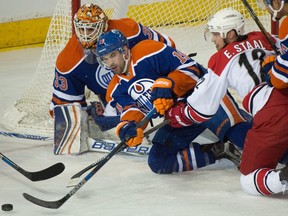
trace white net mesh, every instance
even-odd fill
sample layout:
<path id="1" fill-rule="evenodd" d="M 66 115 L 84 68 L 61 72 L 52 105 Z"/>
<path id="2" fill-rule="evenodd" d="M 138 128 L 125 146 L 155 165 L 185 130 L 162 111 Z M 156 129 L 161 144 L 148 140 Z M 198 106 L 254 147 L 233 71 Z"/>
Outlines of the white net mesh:
<path id="1" fill-rule="evenodd" d="M 193 58 L 206 66 L 209 56 L 216 51 L 213 44 L 205 41 L 203 36 L 205 25 L 209 17 L 221 9 L 227 7 L 232 7 L 238 10 L 244 15 L 247 20 L 245 26 L 246 32 L 259 29 L 248 13 L 241 0 L 203 0 L 201 1 L 193 0 L 109 0 L 104 1 L 94 0 L 90 1 L 82 1 L 82 3 L 94 3 L 102 7 L 110 18 L 129 17 L 134 19 L 144 25 L 149 26 L 158 31 L 169 35 L 176 43 L 177 48 L 187 54 L 197 52 L 197 56 Z M 32 81 L 24 93 L 21 99 L 15 102 L 1 118 L 0 123 L 6 129 L 13 132 L 30 133 L 47 136 L 53 134 L 53 121 L 48 114 L 50 102 L 52 94 L 52 85 L 54 74 L 55 61 L 58 54 L 65 45 L 72 34 L 72 24 L 71 0 L 58 0 L 55 11 L 52 18 L 45 43 L 38 66 Z M 258 16 L 264 27 L 270 32 L 270 15 L 264 11 L 257 8 L 256 1 L 248 1 Z"/>
<path id="2" fill-rule="evenodd" d="M 24 132 L 31 132 L 35 131 L 36 134 L 51 134 L 53 130 L 53 123 L 51 118 L 49 115 L 49 97 L 51 101 L 52 89 L 52 84 L 54 72 L 55 61 L 58 54 L 72 35 L 72 28 L 71 24 L 72 20 L 71 11 L 71 0 L 62 0 L 57 2 L 56 8 L 54 12 L 46 38 L 43 50 L 35 73 L 29 86 L 23 94 L 23 96 L 5 113 L 1 122 L 3 127 L 11 131 Z"/>

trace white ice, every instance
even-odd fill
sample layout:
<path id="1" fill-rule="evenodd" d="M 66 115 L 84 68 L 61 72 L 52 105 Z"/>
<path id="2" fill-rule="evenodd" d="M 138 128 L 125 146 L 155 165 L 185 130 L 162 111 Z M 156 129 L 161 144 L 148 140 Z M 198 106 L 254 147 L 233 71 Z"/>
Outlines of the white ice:
<path id="1" fill-rule="evenodd" d="M 0 135 L 0 151 L 17 164 L 28 171 L 38 171 L 58 162 L 63 162 L 66 167 L 63 173 L 51 179 L 38 182 L 33 182 L 26 178 L 2 161 L 0 161 L 0 205 L 7 203 L 13 204 L 14 210 L 10 212 L 4 212 L 0 211 L 0 215 L 29 216 L 33 215 L 76 216 L 82 215 L 89 216 L 198 216 L 274 216 L 287 215 L 288 195 L 281 194 L 269 197 L 256 197 L 245 194 L 241 189 L 239 181 L 239 171 L 228 161 L 223 160 L 212 166 L 200 170 L 169 175 L 158 175 L 151 172 L 147 164 L 147 158 L 123 155 L 116 155 L 91 178 L 83 187 L 58 209 L 48 209 L 32 204 L 21 195 L 25 192 L 42 199 L 52 201 L 60 199 L 70 191 L 66 186 L 71 176 L 86 166 L 92 163 L 105 155 L 104 153 L 89 153 L 78 156 L 53 156 L 51 144 L 39 141 L 22 140 L 15 138 L 8 138 Z M 35 71 L 41 52 L 42 48 L 29 48 L 15 51 L 0 52 L 0 96 L 1 106 L 0 113 L 20 96 Z"/>

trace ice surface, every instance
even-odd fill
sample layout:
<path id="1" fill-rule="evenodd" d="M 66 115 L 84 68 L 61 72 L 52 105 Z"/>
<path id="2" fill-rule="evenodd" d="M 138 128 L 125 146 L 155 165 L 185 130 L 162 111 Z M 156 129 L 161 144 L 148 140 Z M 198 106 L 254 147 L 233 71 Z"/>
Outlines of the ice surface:
<path id="1" fill-rule="evenodd" d="M 12 203 L 15 209 L 11 212 L 0 212 L 0 215 L 38 216 L 42 215 L 77 216 L 81 215 L 90 216 L 193 216 L 261 216 L 287 215 L 288 194 L 269 197 L 256 197 L 245 194 L 241 189 L 239 181 L 240 174 L 230 161 L 223 160 L 212 166 L 195 171 L 184 173 L 178 173 L 170 175 L 158 175 L 151 172 L 147 164 L 147 158 L 123 155 L 116 155 L 59 209 L 55 210 L 37 206 L 27 201 L 21 194 L 25 192 L 42 199 L 51 201 L 58 200 L 68 193 L 71 189 L 66 187 L 70 177 L 88 165 L 104 156 L 106 154 L 93 152 L 77 156 L 53 156 L 51 143 L 47 143 L 39 141 L 31 141 L 5 137 L 0 135 L 0 151 L 17 164 L 28 171 L 37 171 L 59 162 L 63 162 L 66 167 L 63 173 L 49 180 L 38 182 L 32 182 L 0 160 L 0 205 L 7 203 Z M 0 52 L 0 88 L 1 112 L 20 96 L 23 90 L 32 77 L 37 65 L 41 52 L 41 47 L 5 52 Z"/>

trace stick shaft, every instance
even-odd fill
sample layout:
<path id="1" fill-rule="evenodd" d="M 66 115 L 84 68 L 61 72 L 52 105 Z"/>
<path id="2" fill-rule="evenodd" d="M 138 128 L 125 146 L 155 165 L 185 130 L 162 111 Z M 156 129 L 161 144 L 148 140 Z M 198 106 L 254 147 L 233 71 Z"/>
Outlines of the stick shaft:
<path id="1" fill-rule="evenodd" d="M 71 197 L 93 177 L 97 171 L 99 171 L 113 156 L 118 153 L 121 149 L 126 147 L 126 142 L 128 138 L 127 138 L 122 141 L 105 157 L 94 167 L 94 169 L 87 174 L 82 181 L 81 181 L 67 194 L 62 198 L 56 201 L 47 201 L 39 199 L 30 195 L 26 193 L 23 193 L 24 198 L 25 198 L 29 201 L 37 205 L 47 208 L 57 209 L 61 206 Z M 156 109 L 154 107 L 138 125 L 138 127 L 140 127 L 146 124 L 153 115 L 155 113 Z"/>
<path id="2" fill-rule="evenodd" d="M 267 40 L 272 47 L 274 51 L 277 54 L 275 55 L 279 55 L 280 53 L 277 48 L 271 37 L 271 36 L 266 30 L 258 18 L 254 11 L 250 5 L 247 1 L 248 0 L 242 0 L 243 3 L 247 9 L 249 13 L 261 31 L 264 35 Z"/>

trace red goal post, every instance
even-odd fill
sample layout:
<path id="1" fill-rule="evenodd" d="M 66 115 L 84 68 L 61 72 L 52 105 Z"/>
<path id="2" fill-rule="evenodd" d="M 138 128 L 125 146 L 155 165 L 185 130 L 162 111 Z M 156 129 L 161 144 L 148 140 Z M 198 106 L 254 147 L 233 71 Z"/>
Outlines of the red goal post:
<path id="1" fill-rule="evenodd" d="M 246 9 L 241 0 L 140 0 L 90 0 L 89 2 L 85 0 L 58 0 L 54 12 L 45 42 L 39 63 L 32 80 L 20 99 L 15 102 L 5 113 L 4 116 L 0 116 L 0 126 L 5 128 L 6 130 L 23 133 L 31 133 L 39 135 L 53 135 L 53 121 L 48 113 L 52 92 L 52 85 L 54 74 L 55 61 L 58 54 L 72 35 L 73 29 L 72 20 L 74 15 L 82 4 L 87 3 L 94 3 L 99 5 L 105 12 L 109 18 L 114 18 L 129 17 L 134 19 L 144 25 L 149 26 L 162 33 L 169 35 L 176 43 L 177 48 L 183 52 L 188 54 L 197 52 L 196 60 L 206 66 L 209 57 L 215 52 L 214 44 L 205 42 L 203 35 L 209 17 L 221 9 L 228 7 L 232 7 L 240 11 L 246 19 L 245 27 L 246 31 L 259 30 L 257 26 Z M 271 17 L 267 11 L 259 9 L 255 0 L 248 0 L 259 19 L 268 32 L 277 33 L 278 28 L 277 23 L 271 22 Z"/>

